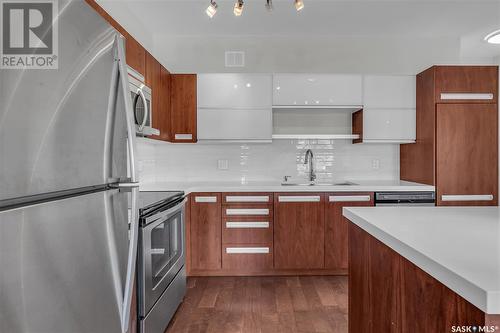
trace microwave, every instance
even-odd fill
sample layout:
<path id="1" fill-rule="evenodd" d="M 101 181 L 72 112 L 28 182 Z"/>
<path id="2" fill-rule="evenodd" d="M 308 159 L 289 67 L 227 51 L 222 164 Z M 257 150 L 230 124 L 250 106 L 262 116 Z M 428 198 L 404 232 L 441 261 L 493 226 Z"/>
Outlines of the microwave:
<path id="1" fill-rule="evenodd" d="M 153 110 L 152 107 L 152 92 L 151 88 L 145 85 L 144 77 L 139 73 L 130 67 L 128 67 L 128 74 L 130 93 L 135 121 L 136 135 L 139 136 L 160 135 L 160 131 L 152 127 Z"/>

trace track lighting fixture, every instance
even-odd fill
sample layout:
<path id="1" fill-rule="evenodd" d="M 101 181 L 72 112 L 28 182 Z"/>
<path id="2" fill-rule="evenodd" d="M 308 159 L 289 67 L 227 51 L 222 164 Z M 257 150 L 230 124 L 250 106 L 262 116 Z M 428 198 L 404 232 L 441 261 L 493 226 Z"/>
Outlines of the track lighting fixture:
<path id="1" fill-rule="evenodd" d="M 211 18 L 216 14 L 218 5 L 217 4 L 214 0 L 211 0 L 209 5 L 206 10 L 206 14 Z"/>
<path id="2" fill-rule="evenodd" d="M 273 7 L 272 0 L 266 0 L 266 5 L 265 5 L 267 10 L 270 11 L 274 10 L 273 9 Z"/>
<path id="3" fill-rule="evenodd" d="M 210 4 L 207 8 L 206 10 L 206 14 L 211 18 L 216 14 L 218 6 L 215 0 L 210 0 Z M 233 12 L 235 16 L 241 16 L 243 12 L 244 2 L 244 0 L 236 0 L 235 4 L 234 5 Z M 296 9 L 296 11 L 301 11 L 304 7 L 304 1 L 302 0 L 294 0 L 294 5 Z M 273 6 L 273 0 L 266 0 L 265 6 L 268 11 L 273 11 L 274 7 Z"/>
<path id="4" fill-rule="evenodd" d="M 237 0 L 234 6 L 234 8 L 233 12 L 235 16 L 240 16 L 242 15 L 244 3 L 243 0 Z"/>
<path id="5" fill-rule="evenodd" d="M 304 5 L 303 0 L 295 0 L 295 7 L 297 11 L 299 11 L 303 9 L 304 7 Z"/>

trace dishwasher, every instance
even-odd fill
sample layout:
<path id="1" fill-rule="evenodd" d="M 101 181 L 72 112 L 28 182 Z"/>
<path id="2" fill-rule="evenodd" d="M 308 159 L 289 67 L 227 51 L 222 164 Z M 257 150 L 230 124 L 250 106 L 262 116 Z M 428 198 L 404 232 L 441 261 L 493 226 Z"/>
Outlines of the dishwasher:
<path id="1" fill-rule="evenodd" d="M 435 206 L 435 192 L 429 191 L 423 192 L 377 192 L 375 195 L 375 206 L 410 206 L 414 207 L 423 206 Z"/>

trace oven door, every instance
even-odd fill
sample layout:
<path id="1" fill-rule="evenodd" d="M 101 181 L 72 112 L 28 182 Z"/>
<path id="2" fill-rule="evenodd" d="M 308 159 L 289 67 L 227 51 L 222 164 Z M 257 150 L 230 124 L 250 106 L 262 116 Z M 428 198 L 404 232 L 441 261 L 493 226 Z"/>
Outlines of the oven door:
<path id="1" fill-rule="evenodd" d="M 181 203 L 166 211 L 160 212 L 156 215 L 150 217 L 145 221 L 149 223 L 142 227 L 141 239 L 142 243 L 141 250 L 141 263 L 140 286 L 142 290 L 141 305 L 141 316 L 145 317 L 185 263 L 185 254 L 184 213 L 184 207 L 187 199 L 184 199 Z"/>

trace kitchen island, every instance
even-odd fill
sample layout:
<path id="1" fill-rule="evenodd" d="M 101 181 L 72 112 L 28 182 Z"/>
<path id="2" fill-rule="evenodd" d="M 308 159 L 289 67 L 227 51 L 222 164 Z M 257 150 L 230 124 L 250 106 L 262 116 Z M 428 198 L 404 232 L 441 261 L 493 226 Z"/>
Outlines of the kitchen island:
<path id="1" fill-rule="evenodd" d="M 500 324 L 500 211 L 498 207 L 378 207 L 374 208 L 344 208 L 343 215 L 350 221 L 349 226 L 349 332 L 498 332 Z"/>

